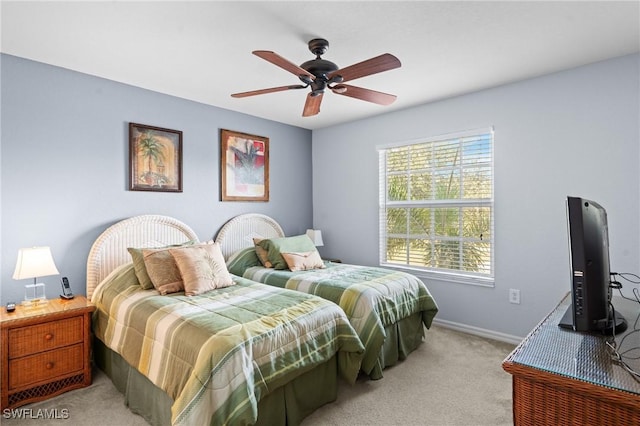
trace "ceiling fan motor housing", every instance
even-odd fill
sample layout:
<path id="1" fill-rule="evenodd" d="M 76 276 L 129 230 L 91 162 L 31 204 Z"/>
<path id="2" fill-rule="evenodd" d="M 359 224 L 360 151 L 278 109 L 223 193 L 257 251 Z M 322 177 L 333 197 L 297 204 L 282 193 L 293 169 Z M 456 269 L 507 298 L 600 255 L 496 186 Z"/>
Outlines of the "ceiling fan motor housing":
<path id="1" fill-rule="evenodd" d="M 322 94 L 328 83 L 339 83 L 343 79 L 339 76 L 336 76 L 330 80 L 327 75 L 339 69 L 339 68 L 335 63 L 321 58 L 320 56 L 326 52 L 329 46 L 328 40 L 319 38 L 317 39 L 313 39 L 308 42 L 309 50 L 316 55 L 315 59 L 307 61 L 300 65 L 300 67 L 315 76 L 315 80 L 310 85 L 312 89 L 312 95 L 315 96 Z M 308 80 L 306 79 L 302 81 L 308 84 Z"/>
<path id="2" fill-rule="evenodd" d="M 326 79 L 326 75 L 334 71 L 338 70 L 338 66 L 334 63 L 330 61 L 319 58 L 315 58 L 317 59 L 310 60 L 303 63 L 300 67 L 301 68 L 309 72 L 318 78 L 325 77 Z"/>

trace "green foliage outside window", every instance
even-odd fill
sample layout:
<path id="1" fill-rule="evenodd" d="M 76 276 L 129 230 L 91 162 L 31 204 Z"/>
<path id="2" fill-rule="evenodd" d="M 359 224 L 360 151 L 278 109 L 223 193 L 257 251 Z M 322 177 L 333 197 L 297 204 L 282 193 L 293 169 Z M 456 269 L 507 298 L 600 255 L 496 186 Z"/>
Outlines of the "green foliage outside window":
<path id="1" fill-rule="evenodd" d="M 384 150 L 384 171 L 385 189 L 384 212 L 386 222 L 381 230 L 386 241 L 383 262 L 388 263 L 448 271 L 486 275 L 492 275 L 492 202 L 492 134 L 482 134 L 476 136 L 449 140 L 421 143 Z"/>

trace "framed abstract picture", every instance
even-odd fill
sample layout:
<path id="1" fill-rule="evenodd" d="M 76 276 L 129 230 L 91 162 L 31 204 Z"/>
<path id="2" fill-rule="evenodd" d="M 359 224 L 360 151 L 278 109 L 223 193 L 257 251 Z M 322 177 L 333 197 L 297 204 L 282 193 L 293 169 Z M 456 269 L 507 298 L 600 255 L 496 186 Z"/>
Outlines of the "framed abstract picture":
<path id="1" fill-rule="evenodd" d="M 220 137 L 221 143 L 221 201 L 269 201 L 269 141 L 267 137 L 257 136 L 229 130 L 221 129 Z"/>
<path id="2" fill-rule="evenodd" d="M 141 191 L 182 192 L 182 132 L 180 131 L 150 126 L 134 123 L 129 123 L 130 155 L 130 190 Z"/>

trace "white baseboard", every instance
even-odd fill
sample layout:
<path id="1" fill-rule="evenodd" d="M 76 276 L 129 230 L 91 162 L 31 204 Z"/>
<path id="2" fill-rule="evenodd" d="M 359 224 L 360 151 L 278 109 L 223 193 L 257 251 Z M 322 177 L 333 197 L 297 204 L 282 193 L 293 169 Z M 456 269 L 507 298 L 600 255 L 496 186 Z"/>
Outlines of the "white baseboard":
<path id="1" fill-rule="evenodd" d="M 523 338 L 494 331 L 455 322 L 434 318 L 433 323 L 442 327 L 451 329 L 482 337 L 517 345 L 523 340 Z"/>

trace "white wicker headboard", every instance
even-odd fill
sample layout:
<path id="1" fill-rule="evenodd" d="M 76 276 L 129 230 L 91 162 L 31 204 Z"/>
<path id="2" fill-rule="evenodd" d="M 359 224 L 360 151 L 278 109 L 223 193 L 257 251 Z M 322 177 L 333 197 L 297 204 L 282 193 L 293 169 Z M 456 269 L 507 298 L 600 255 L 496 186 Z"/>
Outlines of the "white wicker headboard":
<path id="1" fill-rule="evenodd" d="M 220 244 L 223 255 L 226 259 L 232 254 L 237 251 L 254 245 L 253 238 L 276 238 L 285 236 L 282 228 L 275 220 L 268 216 L 261 214 L 242 214 L 231 219 L 221 228 L 216 237 L 215 241 Z"/>
<path id="2" fill-rule="evenodd" d="M 117 267 L 132 260 L 127 250 L 128 247 L 158 247 L 186 242 L 191 240 L 198 241 L 198 237 L 190 227 L 176 219 L 167 216 L 153 215 L 142 215 L 129 218 L 116 223 L 107 228 L 95 241 L 89 253 L 87 265 L 86 297 L 90 300 L 97 285 L 112 271 Z"/>

